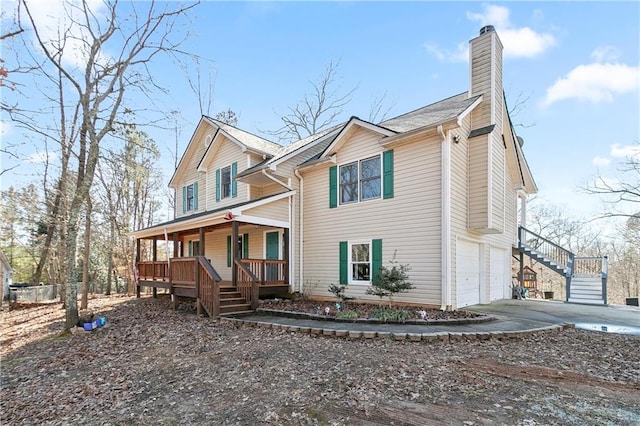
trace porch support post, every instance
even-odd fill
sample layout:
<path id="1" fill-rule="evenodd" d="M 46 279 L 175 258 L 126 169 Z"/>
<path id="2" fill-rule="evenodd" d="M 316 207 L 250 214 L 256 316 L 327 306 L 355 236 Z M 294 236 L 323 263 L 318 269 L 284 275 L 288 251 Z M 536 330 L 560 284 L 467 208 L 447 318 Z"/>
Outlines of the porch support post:
<path id="1" fill-rule="evenodd" d="M 523 283 L 524 263 L 524 254 L 521 250 L 519 253 L 519 269 L 518 280 L 520 287 L 524 287 Z M 517 290 L 520 291 L 521 289 Z"/>
<path id="2" fill-rule="evenodd" d="M 231 249 L 232 253 L 232 285 L 237 288 L 237 269 L 235 264 L 237 257 L 238 253 L 238 222 L 233 220 L 232 225 Z"/>
<path id="3" fill-rule="evenodd" d="M 157 262 L 157 236 L 154 236 L 153 239 L 153 261 L 154 263 Z M 152 289 L 153 298 L 157 298 L 157 287 L 154 286 Z M 154 268 L 155 270 L 155 266 L 154 264 Z"/>
<path id="4" fill-rule="evenodd" d="M 135 263 L 134 267 L 137 268 L 139 264 L 141 255 L 141 243 L 140 239 L 136 239 L 136 254 Z M 139 282 L 137 282 L 136 285 L 136 297 L 140 299 L 140 289 Z"/>
<path id="5" fill-rule="evenodd" d="M 283 278 L 285 284 L 289 284 L 289 252 L 290 240 L 289 242 L 290 235 L 290 231 L 288 227 L 284 229 L 283 237 L 284 241 L 283 242 L 284 247 L 283 248 L 283 260 L 285 260 L 285 263 L 283 267 Z"/>
<path id="6" fill-rule="evenodd" d="M 179 245 L 179 236 L 178 232 L 174 232 L 173 235 L 173 257 L 178 257 L 179 255 L 178 249 Z"/>
<path id="7" fill-rule="evenodd" d="M 199 251 L 198 255 L 203 256 L 205 255 L 205 246 L 204 248 L 205 240 L 205 231 L 204 227 L 200 227 L 199 230 Z"/>

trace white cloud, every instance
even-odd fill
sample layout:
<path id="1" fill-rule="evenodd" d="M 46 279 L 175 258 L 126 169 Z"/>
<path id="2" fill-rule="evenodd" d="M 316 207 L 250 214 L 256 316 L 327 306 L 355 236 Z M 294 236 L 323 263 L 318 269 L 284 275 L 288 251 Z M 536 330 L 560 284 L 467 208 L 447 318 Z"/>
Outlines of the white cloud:
<path id="1" fill-rule="evenodd" d="M 468 43 L 462 43 L 458 44 L 456 50 L 452 51 L 447 49 L 440 48 L 438 45 L 431 43 L 426 43 L 424 46 L 427 51 L 435 56 L 438 60 L 442 61 L 459 62 L 463 62 L 468 61 L 469 54 L 468 51 Z"/>
<path id="2" fill-rule="evenodd" d="M 606 167 L 610 165 L 611 161 L 611 159 L 604 157 L 596 156 L 592 161 L 593 164 L 598 167 Z"/>
<path id="3" fill-rule="evenodd" d="M 555 37 L 549 33 L 539 33 L 528 27 L 515 28 L 510 20 L 510 13 L 509 9 L 503 6 L 485 5 L 483 13 L 477 13 L 467 12 L 467 19 L 474 21 L 478 21 L 483 25 L 493 25 L 498 33 L 504 47 L 504 57 L 520 57 L 531 58 L 540 55 L 556 44 Z M 540 20 L 540 11 L 534 11 L 534 19 Z"/>
<path id="4" fill-rule="evenodd" d="M 617 60 L 620 54 L 619 50 L 613 46 L 600 46 L 593 51 L 591 55 L 593 59 L 597 62 L 613 62 Z"/>
<path id="5" fill-rule="evenodd" d="M 41 38 L 51 47 L 58 45 L 60 34 L 65 34 L 65 47 L 62 59 L 65 64 L 83 68 L 86 61 L 86 45 L 84 41 L 89 36 L 86 27 L 74 23 L 83 21 L 82 10 L 82 2 L 78 0 L 33 0 L 28 2 L 29 8 L 39 32 Z M 105 4 L 102 0 L 86 0 L 87 7 L 94 23 L 102 21 Z M 108 61 L 108 57 L 104 52 L 100 52 L 100 62 Z"/>
<path id="6" fill-rule="evenodd" d="M 547 90 L 545 98 L 542 103 L 544 107 L 565 99 L 575 99 L 593 102 L 611 102 L 615 94 L 620 94 L 632 92 L 638 90 L 638 80 L 639 68 L 623 64 L 605 63 L 594 63 L 578 66 L 572 70 L 564 77 L 559 79 Z"/>
<path id="7" fill-rule="evenodd" d="M 0 134 L 4 137 L 8 136 L 11 132 L 13 128 L 13 127 L 10 121 L 4 120 L 0 120 Z"/>
<path id="8" fill-rule="evenodd" d="M 622 146 L 618 144 L 613 144 L 611 147 L 611 156 L 615 158 L 627 158 L 640 160 L 640 145 L 630 145 Z"/>

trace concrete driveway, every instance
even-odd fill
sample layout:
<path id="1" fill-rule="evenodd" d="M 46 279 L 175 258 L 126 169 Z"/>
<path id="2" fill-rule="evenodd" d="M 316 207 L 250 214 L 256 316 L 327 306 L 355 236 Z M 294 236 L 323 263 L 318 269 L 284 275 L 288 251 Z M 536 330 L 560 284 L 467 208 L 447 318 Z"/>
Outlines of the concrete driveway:
<path id="1" fill-rule="evenodd" d="M 559 301 L 539 300 L 526 300 L 506 299 L 492 302 L 488 304 L 471 306 L 464 309 L 476 312 L 488 314 L 498 317 L 504 317 L 539 323 L 556 324 L 569 323 L 576 324 L 578 328 L 595 329 L 592 325 L 603 325 L 609 327 L 605 330 L 599 329 L 597 331 L 611 331 L 619 327 L 624 334 L 640 334 L 640 308 L 636 307 L 612 305 L 607 306 L 574 304 Z"/>

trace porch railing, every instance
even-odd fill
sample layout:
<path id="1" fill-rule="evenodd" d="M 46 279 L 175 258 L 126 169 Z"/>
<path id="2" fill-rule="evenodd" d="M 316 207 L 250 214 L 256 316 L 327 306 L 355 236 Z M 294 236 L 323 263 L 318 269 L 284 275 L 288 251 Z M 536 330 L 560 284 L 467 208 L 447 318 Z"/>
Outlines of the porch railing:
<path id="1" fill-rule="evenodd" d="M 277 285 L 286 284 L 287 280 L 287 262 L 283 260 L 253 259 L 242 259 L 241 261 L 244 266 L 255 275 L 256 278 L 260 285 Z"/>
<path id="2" fill-rule="evenodd" d="M 521 226 L 519 228 L 519 243 L 522 248 L 526 248 L 534 251 L 540 256 L 553 262 L 566 270 L 566 274 L 569 275 L 572 273 L 572 262 L 574 257 L 573 253 L 553 242 Z"/>
<path id="3" fill-rule="evenodd" d="M 574 265 L 574 276 L 597 277 L 607 274 L 607 266 L 606 257 L 576 257 Z"/>
<path id="4" fill-rule="evenodd" d="M 210 317 L 217 318 L 220 313 L 220 284 L 221 278 L 207 259 L 202 256 L 196 256 L 196 293 L 201 304 Z"/>
<path id="5" fill-rule="evenodd" d="M 257 309 L 259 297 L 259 283 L 258 278 L 243 261 L 235 260 L 235 265 L 237 269 L 237 289 L 253 310 Z"/>
<path id="6" fill-rule="evenodd" d="M 169 281 L 169 266 L 167 261 L 155 262 L 147 261 L 149 262 L 138 262 L 138 276 L 139 280 L 148 281 Z"/>

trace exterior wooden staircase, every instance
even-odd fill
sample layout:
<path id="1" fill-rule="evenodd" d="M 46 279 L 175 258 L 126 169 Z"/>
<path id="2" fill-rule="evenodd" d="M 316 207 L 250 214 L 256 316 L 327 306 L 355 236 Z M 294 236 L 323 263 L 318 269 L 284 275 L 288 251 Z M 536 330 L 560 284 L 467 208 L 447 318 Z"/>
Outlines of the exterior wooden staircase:
<path id="1" fill-rule="evenodd" d="M 570 251 L 539 235 L 525 228 L 520 226 L 517 250 L 520 256 L 520 276 L 522 276 L 523 262 L 523 256 L 525 255 L 555 272 L 565 277 L 566 285 L 566 301 L 571 303 L 594 304 L 607 304 L 607 257 L 579 257 Z"/>

